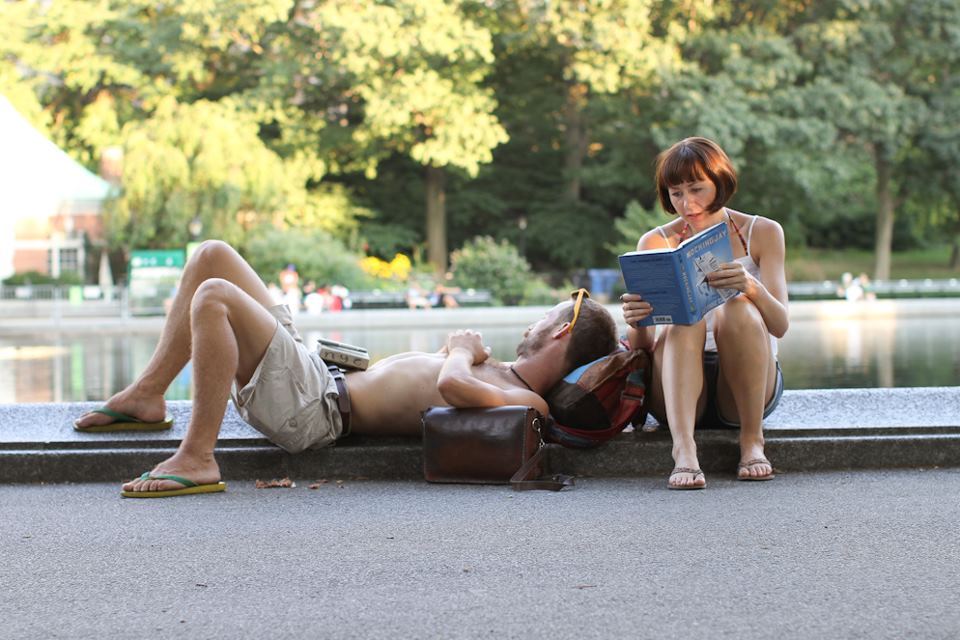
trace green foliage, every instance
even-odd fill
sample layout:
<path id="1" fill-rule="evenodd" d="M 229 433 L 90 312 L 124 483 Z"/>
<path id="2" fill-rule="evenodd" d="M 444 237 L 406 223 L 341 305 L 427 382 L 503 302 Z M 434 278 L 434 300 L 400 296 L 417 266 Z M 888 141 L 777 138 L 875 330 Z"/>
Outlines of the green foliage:
<path id="1" fill-rule="evenodd" d="M 551 306 L 568 299 L 569 292 L 575 288 L 571 285 L 560 290 L 549 286 L 549 284 L 539 277 L 531 277 L 526 283 L 523 293 L 521 304 L 527 306 Z"/>
<path id="2" fill-rule="evenodd" d="M 652 229 L 669 221 L 659 207 L 654 210 L 647 210 L 634 200 L 628 203 L 624 217 L 616 220 L 614 226 L 619 235 L 619 242 L 607 245 L 610 252 L 616 255 L 636 250 L 640 237 Z"/>
<path id="3" fill-rule="evenodd" d="M 522 300 L 530 275 L 530 266 L 513 245 L 505 241 L 498 242 L 488 236 L 474 238 L 451 255 L 451 270 L 456 285 L 465 288 L 485 289 L 489 291 L 497 304 L 515 305 Z"/>
<path id="4" fill-rule="evenodd" d="M 279 230 L 268 226 L 258 230 L 247 243 L 243 252 L 244 256 L 265 282 L 276 282 L 279 273 L 289 262 L 296 265 L 302 284 L 312 280 L 319 284 L 341 284 L 351 289 L 363 289 L 372 288 L 372 282 L 359 266 L 360 256 L 348 250 L 342 243 L 323 231 L 300 229 Z"/>
<path id="5" fill-rule="evenodd" d="M 395 253 L 425 253 L 424 166 L 444 167 L 448 245 L 487 235 L 513 243 L 536 268 L 562 277 L 579 268 L 607 266 L 646 229 L 670 219 L 657 214 L 652 162 L 661 148 L 691 134 L 712 136 L 730 153 L 741 175 L 741 187 L 730 206 L 781 221 L 790 247 L 870 247 L 879 208 L 894 205 L 893 248 L 920 246 L 960 236 L 960 24 L 960 4 L 943 0 L 826 0 L 822 2 L 594 0 L 588 2 L 397 0 L 359 3 L 225 0 L 196 0 L 159 4 L 150 0 L 57 0 L 53 2 L 4 2 L 0 26 L 0 90 L 35 126 L 92 170 L 105 147 L 125 148 L 124 193 L 109 209 L 110 241 L 115 248 L 183 245 L 189 221 L 199 214 L 206 237 L 220 237 L 243 246 L 262 225 L 324 231 L 350 246 L 390 260 Z M 878 161 L 893 168 L 888 192 L 878 193 Z"/>
<path id="6" fill-rule="evenodd" d="M 0 282 L 6 286 L 39 285 L 78 285 L 83 284 L 83 276 L 79 273 L 71 271 L 63 272 L 59 278 L 55 278 L 49 275 L 40 273 L 36 271 L 28 271 L 13 274 Z"/>
<path id="7" fill-rule="evenodd" d="M 222 239 L 232 244 L 242 244 L 248 230 L 275 218 L 277 212 L 284 211 L 291 195 L 302 189 L 295 172 L 287 172 L 282 160 L 265 147 L 251 118 L 233 108 L 229 101 L 182 104 L 167 97 L 148 121 L 130 123 L 123 129 L 124 151 L 123 193 L 109 209 L 106 220 L 112 245 L 123 247 L 157 247 L 183 245 L 189 238 L 188 223 L 197 215 L 203 223 L 205 235 Z"/>

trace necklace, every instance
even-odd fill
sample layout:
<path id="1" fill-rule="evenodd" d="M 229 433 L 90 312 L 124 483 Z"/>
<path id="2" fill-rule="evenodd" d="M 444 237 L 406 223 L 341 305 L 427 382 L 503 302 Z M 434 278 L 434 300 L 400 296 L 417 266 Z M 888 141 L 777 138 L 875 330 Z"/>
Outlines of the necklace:
<path id="1" fill-rule="evenodd" d="M 534 391 L 528 382 L 518 373 L 513 364 L 512 363 L 509 367 L 510 370 L 529 390 Z"/>

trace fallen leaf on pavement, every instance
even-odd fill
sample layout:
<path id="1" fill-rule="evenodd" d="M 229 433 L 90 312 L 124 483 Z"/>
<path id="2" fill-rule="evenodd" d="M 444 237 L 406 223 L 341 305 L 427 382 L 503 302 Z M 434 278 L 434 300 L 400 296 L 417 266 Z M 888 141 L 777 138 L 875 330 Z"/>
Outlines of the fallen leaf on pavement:
<path id="1" fill-rule="evenodd" d="M 266 481 L 257 479 L 255 483 L 255 489 L 276 488 L 293 488 L 297 485 L 289 478 L 286 477 L 281 479 L 274 479 Z"/>

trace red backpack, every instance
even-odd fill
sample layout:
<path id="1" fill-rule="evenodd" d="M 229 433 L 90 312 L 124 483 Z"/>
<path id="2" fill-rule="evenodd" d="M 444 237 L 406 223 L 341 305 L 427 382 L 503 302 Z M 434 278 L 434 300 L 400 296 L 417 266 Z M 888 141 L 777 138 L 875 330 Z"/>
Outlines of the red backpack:
<path id="1" fill-rule="evenodd" d="M 547 424 L 545 440 L 574 448 L 589 448 L 594 447 L 616 436 L 631 422 L 640 427 L 644 422 L 648 413 L 644 402 L 652 367 L 648 352 L 641 350 L 631 350 L 621 347 L 617 351 L 574 370 L 550 390 L 545 397 L 549 406 L 551 419 Z"/>

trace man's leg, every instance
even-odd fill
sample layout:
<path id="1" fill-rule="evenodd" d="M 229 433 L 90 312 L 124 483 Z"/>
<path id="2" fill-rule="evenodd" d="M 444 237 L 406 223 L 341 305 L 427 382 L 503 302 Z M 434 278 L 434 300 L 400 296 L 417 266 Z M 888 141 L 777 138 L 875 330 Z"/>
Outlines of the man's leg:
<path id="1" fill-rule="evenodd" d="M 190 312 L 190 330 L 192 338 L 193 380 L 193 408 L 186 436 L 175 454 L 155 467 L 151 474 L 165 474 L 183 477 L 199 484 L 216 483 L 221 477 L 213 454 L 233 381 L 241 388 L 250 380 L 278 328 L 278 322 L 260 303 L 235 284 L 222 279 L 208 279 L 196 290 Z M 126 491 L 154 491 L 180 488 L 180 484 L 167 480 L 136 480 L 123 485 Z"/>
<path id="2" fill-rule="evenodd" d="M 174 300 L 156 348 L 148 364 L 137 380 L 108 400 L 106 406 L 116 411 L 150 422 L 163 420 L 165 415 L 164 392 L 191 357 L 191 306 L 194 294 L 202 283 L 211 278 L 220 278 L 234 284 L 266 309 L 274 304 L 267 289 L 254 271 L 234 249 L 221 241 L 206 241 L 197 249 L 184 269 Z M 79 428 L 108 423 L 113 419 L 103 414 L 87 413 L 75 422 Z"/>

